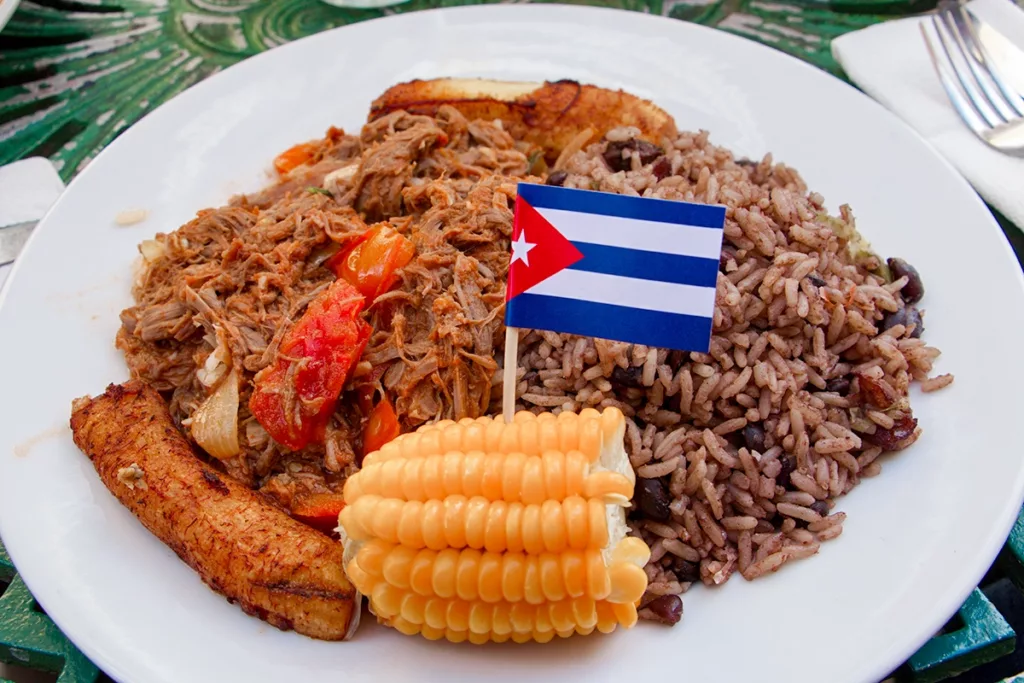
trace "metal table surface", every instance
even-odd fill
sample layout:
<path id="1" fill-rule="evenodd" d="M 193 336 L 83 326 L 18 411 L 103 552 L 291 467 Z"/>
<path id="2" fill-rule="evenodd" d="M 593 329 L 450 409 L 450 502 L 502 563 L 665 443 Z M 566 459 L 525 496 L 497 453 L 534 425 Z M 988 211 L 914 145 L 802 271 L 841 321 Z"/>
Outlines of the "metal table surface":
<path id="1" fill-rule="evenodd" d="M 143 115 L 191 85 L 244 58 L 283 43 L 330 28 L 397 13 L 485 2 L 474 0 L 399 0 L 390 6 L 367 9 L 333 6 L 317 0 L 24 0 L 0 35 L 0 165 L 31 156 L 49 156 L 66 182 L 79 172 L 98 152 Z M 892 676 L 896 679 L 929 683 L 944 680 L 961 683 L 1024 682 L 1024 647 L 1017 647 L 1017 632 L 1024 634 L 1024 512 L 989 575 L 945 627 Z M 780 49 L 842 78 L 843 74 L 829 52 L 832 37 L 890 19 L 931 10 L 932 0 L 572 0 L 580 4 L 611 6 L 710 25 Z M 18 683 L 55 680 L 64 683 L 91 683 L 108 679 L 71 644 L 32 599 L 0 543 L 0 683 L 12 678 Z M 1024 235 L 997 215 L 1019 259 L 1024 255 Z"/>

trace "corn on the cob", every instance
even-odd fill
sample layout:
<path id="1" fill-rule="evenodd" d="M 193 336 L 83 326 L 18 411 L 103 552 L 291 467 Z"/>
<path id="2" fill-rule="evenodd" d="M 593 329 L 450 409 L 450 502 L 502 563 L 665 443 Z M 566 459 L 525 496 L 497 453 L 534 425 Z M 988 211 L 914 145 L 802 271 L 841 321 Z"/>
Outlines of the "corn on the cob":
<path id="1" fill-rule="evenodd" d="M 401 435 L 364 459 L 364 465 L 400 458 L 415 458 L 452 452 L 521 453 L 528 455 L 540 455 L 547 451 L 581 451 L 591 462 L 614 455 L 616 451 L 621 451 L 625 427 L 624 418 L 617 409 L 608 409 L 602 412 L 588 408 L 578 413 L 561 412 L 557 417 L 549 413 L 537 415 L 527 411 L 516 413 L 513 423 L 507 424 L 498 417 L 465 418 L 456 423 L 448 420 L 425 426 L 414 432 Z"/>
<path id="2" fill-rule="evenodd" d="M 492 501 L 539 503 L 549 500 L 559 500 L 567 496 L 583 496 L 587 498 L 607 498 L 609 502 L 621 502 L 628 499 L 634 483 L 621 473 L 607 471 L 591 472 L 592 461 L 580 451 L 549 451 L 537 456 L 518 452 L 486 454 L 482 451 L 461 452 L 455 451 L 411 459 L 399 458 L 365 464 L 358 477 L 349 478 L 344 490 L 346 501 L 355 501 L 365 495 L 375 495 L 409 501 L 425 501 L 453 495 L 480 496 Z"/>
<path id="3" fill-rule="evenodd" d="M 393 620 L 401 620 L 412 625 L 440 630 L 451 629 L 456 632 L 507 635 L 518 633 L 570 632 L 577 628 L 610 632 L 618 623 L 630 628 L 637 620 L 637 610 L 633 603 L 613 603 L 588 599 L 576 599 L 532 605 L 525 603 L 502 602 L 490 604 L 453 599 L 425 598 L 389 587 L 376 603 L 379 616 Z"/>
<path id="4" fill-rule="evenodd" d="M 651 553 L 640 539 L 626 537 L 624 508 L 633 493 L 634 477 L 623 447 L 625 423 L 621 411 L 587 409 L 578 414 L 519 413 L 510 425 L 492 417 L 440 422 L 399 437 L 364 459 L 364 469 L 350 478 L 344 489 L 346 506 L 339 517 L 347 572 L 355 587 L 368 598 L 379 620 L 407 634 L 460 642 L 540 641 L 597 631 L 608 633 L 620 624 L 630 628 L 636 621 L 636 603 L 647 588 L 644 567 Z"/>
<path id="5" fill-rule="evenodd" d="M 470 601 L 497 602 L 503 599 L 539 604 L 570 598 L 588 597 L 618 603 L 638 601 L 646 587 L 646 575 L 636 561 L 645 562 L 648 551 L 640 539 L 626 538 L 613 551 L 613 560 L 607 565 L 601 549 L 534 555 L 519 553 L 483 553 L 473 549 L 418 550 L 374 540 L 364 544 L 347 566 L 349 574 L 359 578 L 361 591 L 371 594 L 380 586 L 409 589 L 422 596 L 455 597 Z"/>
<path id="6" fill-rule="evenodd" d="M 491 613 L 477 612 L 478 625 L 490 623 L 492 629 L 485 631 L 470 630 L 470 613 L 468 607 L 462 605 L 424 606 L 424 623 L 411 621 L 401 615 L 390 618 L 390 625 L 408 636 L 419 634 L 430 640 L 445 638 L 452 642 L 470 642 L 478 644 L 511 640 L 517 643 L 533 641 L 545 643 L 556 637 L 566 638 L 574 634 L 588 635 L 596 631 L 607 634 L 613 632 L 619 624 L 630 629 L 637 621 L 637 609 L 632 603 L 616 604 L 607 602 L 585 603 L 558 603 L 536 607 L 534 613 L 524 608 L 522 603 L 517 603 L 506 610 L 498 606 Z M 450 622 L 467 627 L 461 629 L 446 625 Z M 436 623 L 438 616 L 443 616 L 443 623 Z"/>
<path id="7" fill-rule="evenodd" d="M 532 505 L 491 501 L 481 496 L 468 499 L 460 495 L 425 502 L 388 499 L 366 494 L 344 509 L 343 520 L 349 538 L 356 541 L 366 541 L 374 538 L 415 549 L 426 548 L 433 550 L 469 548 L 497 553 L 508 551 L 532 554 L 603 548 L 609 541 L 605 504 L 601 501 L 575 496 Z"/>

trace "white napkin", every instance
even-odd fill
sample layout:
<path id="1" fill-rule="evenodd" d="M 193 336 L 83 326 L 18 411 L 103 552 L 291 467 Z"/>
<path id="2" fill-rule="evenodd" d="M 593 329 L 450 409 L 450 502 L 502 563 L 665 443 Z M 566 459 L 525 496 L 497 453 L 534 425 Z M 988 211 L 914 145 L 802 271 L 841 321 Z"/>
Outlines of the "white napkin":
<path id="1" fill-rule="evenodd" d="M 983 198 L 1024 230 L 1024 158 L 1014 158 L 995 151 L 976 138 L 956 114 L 938 80 L 928 56 L 919 28 L 922 18 L 909 18 L 886 22 L 845 35 L 833 41 L 831 51 L 850 78 L 865 92 L 900 117 L 933 145 L 935 149 L 963 174 Z M 1024 12 L 1009 0 L 974 0 L 967 5 L 976 15 L 1020 47 L 1024 49 Z M 1009 73 L 1008 75 L 1024 93 L 1024 73 Z"/>
<path id="2" fill-rule="evenodd" d="M 27 222 L 40 220 L 63 190 L 64 186 L 53 164 L 47 159 L 40 157 L 32 157 L 0 167 L 0 231 L 5 227 Z M 0 288 L 2 288 L 12 265 L 0 266 Z"/>

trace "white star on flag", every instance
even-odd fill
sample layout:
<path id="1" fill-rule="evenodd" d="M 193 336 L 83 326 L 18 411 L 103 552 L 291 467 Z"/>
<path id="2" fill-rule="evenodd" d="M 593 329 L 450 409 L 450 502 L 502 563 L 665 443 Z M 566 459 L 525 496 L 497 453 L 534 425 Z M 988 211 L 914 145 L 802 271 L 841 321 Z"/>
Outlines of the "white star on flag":
<path id="1" fill-rule="evenodd" d="M 510 265 L 520 259 L 526 266 L 529 266 L 528 252 L 537 245 L 533 243 L 526 242 L 525 230 L 521 230 L 519 236 L 511 243 L 512 253 Z"/>

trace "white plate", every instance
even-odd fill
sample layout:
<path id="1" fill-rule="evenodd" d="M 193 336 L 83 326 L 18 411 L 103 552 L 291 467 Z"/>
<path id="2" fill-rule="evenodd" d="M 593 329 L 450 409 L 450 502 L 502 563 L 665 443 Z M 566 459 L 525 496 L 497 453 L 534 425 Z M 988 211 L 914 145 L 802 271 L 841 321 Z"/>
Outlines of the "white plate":
<path id="1" fill-rule="evenodd" d="M 554 6 L 489 6 L 403 15 L 323 33 L 253 58 L 200 84 L 155 111 L 116 141 L 78 177 L 41 225 L 14 272 L 0 314 L 0 416 L 0 531 L 29 586 L 50 615 L 87 654 L 117 679 L 145 683 L 221 681 L 417 681 L 632 680 L 876 682 L 906 658 L 954 612 L 996 555 L 1022 499 L 1024 469 L 1014 428 L 1022 413 L 1019 341 L 1024 335 L 1024 288 L 1020 271 L 995 222 L 967 184 L 909 129 L 854 89 L 781 53 L 721 32 L 635 13 Z M 665 106 L 684 128 L 712 130 L 714 140 L 751 156 L 768 152 L 801 170 L 834 210 L 845 201 L 855 206 L 861 229 L 883 254 L 901 255 L 919 267 L 927 286 L 927 338 L 945 351 L 939 370 L 957 373 L 956 384 L 944 392 L 912 399 L 925 433 L 914 448 L 886 461 L 882 476 L 865 482 L 839 504 L 850 515 L 844 534 L 815 557 L 751 584 L 737 577 L 720 589 L 696 588 L 685 597 L 685 619 L 674 629 L 644 624 L 628 632 L 537 646 L 470 647 L 427 643 L 365 623 L 353 642 L 332 645 L 277 631 L 225 602 L 138 524 L 103 487 L 65 428 L 71 399 L 128 377 L 113 341 L 120 310 L 129 304 L 130 266 L 141 238 L 177 227 L 200 208 L 221 203 L 233 192 L 263 184 L 272 155 L 337 123 L 357 130 L 374 96 L 398 81 L 442 75 L 519 79 L 570 78 L 628 90 Z M 149 210 L 148 220 L 134 227 L 115 227 L 114 215 L 132 207 Z"/>

